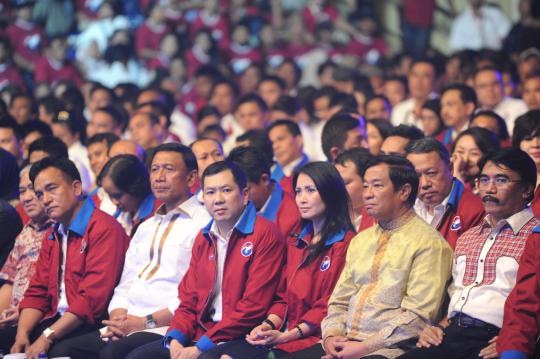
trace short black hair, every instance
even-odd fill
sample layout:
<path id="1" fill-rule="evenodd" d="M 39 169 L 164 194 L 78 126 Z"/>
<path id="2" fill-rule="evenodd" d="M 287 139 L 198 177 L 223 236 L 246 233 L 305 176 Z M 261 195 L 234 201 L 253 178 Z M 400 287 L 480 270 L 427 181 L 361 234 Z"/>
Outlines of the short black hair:
<path id="1" fill-rule="evenodd" d="M 57 98 L 53 96 L 48 96 L 43 98 L 38 101 L 38 107 L 42 105 L 44 109 L 47 114 L 54 114 L 64 109 L 64 104 Z"/>
<path id="2" fill-rule="evenodd" d="M 407 200 L 408 206 L 413 207 L 415 203 L 418 191 L 419 182 L 419 178 L 412 163 L 404 157 L 393 155 L 380 155 L 372 158 L 366 165 L 362 176 L 364 179 L 365 174 L 368 169 L 377 165 L 384 164 L 388 165 L 389 169 L 389 177 L 393 185 L 395 193 L 405 185 L 408 184 L 411 186 L 411 192 Z"/>
<path id="3" fill-rule="evenodd" d="M 82 137 L 84 129 L 81 119 L 77 118 L 75 112 L 63 111 L 59 111 L 55 116 L 52 121 L 53 124 L 58 124 L 63 126 L 68 129 L 69 132 L 73 135 L 78 134 Z"/>
<path id="4" fill-rule="evenodd" d="M 338 92 L 333 86 L 324 86 L 319 89 L 316 90 L 313 95 L 313 101 L 315 101 L 323 97 L 328 97 L 330 101 Z"/>
<path id="5" fill-rule="evenodd" d="M 0 128 L 9 129 L 11 129 L 13 133 L 18 140 L 22 139 L 22 133 L 21 128 L 17 123 L 11 116 L 7 115 L 0 117 Z"/>
<path id="6" fill-rule="evenodd" d="M 393 126 L 389 121 L 382 119 L 369 119 L 371 120 L 367 120 L 367 124 L 371 124 L 376 127 L 380 134 L 384 141 L 390 134 L 392 132 Z"/>
<path id="7" fill-rule="evenodd" d="M 55 168 L 61 171 L 68 182 L 81 181 L 80 173 L 74 163 L 66 157 L 59 157 L 49 156 L 33 164 L 30 169 L 29 177 L 33 185 L 37 176 L 43 171 L 49 168 Z"/>
<path id="8" fill-rule="evenodd" d="M 540 109 L 531 110 L 520 116 L 516 120 L 514 127 L 512 139 L 512 147 L 519 149 L 522 141 L 526 139 L 531 139 L 540 136 Z"/>
<path id="9" fill-rule="evenodd" d="M 292 117 L 296 115 L 300 110 L 300 105 L 299 101 L 295 98 L 291 96 L 287 95 L 281 95 L 274 104 L 271 108 L 271 110 L 276 111 L 281 111 Z"/>
<path id="10" fill-rule="evenodd" d="M 384 101 L 386 105 L 390 108 L 392 108 L 391 104 L 389 100 L 385 95 L 379 94 L 375 94 L 366 99 L 365 106 L 366 110 L 369 102 L 373 101 L 378 99 Z"/>
<path id="11" fill-rule="evenodd" d="M 331 161 L 331 150 L 334 146 L 341 150 L 342 150 L 347 138 L 347 132 L 362 125 L 362 123 L 359 118 L 349 114 L 339 113 L 335 115 L 324 125 L 322 133 L 322 148 L 326 157 Z"/>
<path id="12" fill-rule="evenodd" d="M 450 162 L 450 156 L 446 146 L 439 141 L 434 138 L 430 137 L 425 137 L 420 139 L 410 142 L 406 145 L 405 150 L 407 155 L 412 154 L 425 154 L 433 152 L 437 152 L 441 160 L 448 166 Z"/>
<path id="13" fill-rule="evenodd" d="M 34 120 L 27 122 L 21 126 L 22 136 L 25 137 L 30 134 L 34 132 L 36 132 L 40 133 L 43 137 L 52 136 L 53 134 L 51 128 L 45 123 L 41 121 L 37 120 Z"/>
<path id="14" fill-rule="evenodd" d="M 537 179 L 537 173 L 535 164 L 531 157 L 525 152 L 519 149 L 510 147 L 491 152 L 483 156 L 478 165 L 481 173 L 487 162 L 492 162 L 498 167 L 503 166 L 519 174 L 522 183 L 531 188 L 531 192 L 526 201 L 529 202 L 533 200 Z"/>
<path id="15" fill-rule="evenodd" d="M 234 108 L 234 112 L 236 112 L 241 105 L 252 102 L 256 103 L 261 111 L 265 112 L 268 111 L 268 107 L 262 98 L 258 94 L 254 93 L 249 93 L 242 96 L 238 99 Z"/>
<path id="16" fill-rule="evenodd" d="M 487 71 L 495 72 L 498 76 L 502 84 L 502 74 L 501 70 L 493 66 L 491 66 L 487 65 L 489 66 L 483 66 L 479 68 L 475 71 L 473 75 L 473 79 L 476 80 L 476 77 L 481 73 Z"/>
<path id="17" fill-rule="evenodd" d="M 217 124 L 213 124 L 215 125 L 210 125 L 205 127 L 203 131 L 201 132 L 199 137 L 198 139 L 206 138 L 210 138 L 211 135 L 217 133 L 224 140 L 227 136 L 225 132 L 221 126 Z"/>
<path id="18" fill-rule="evenodd" d="M 473 103 L 476 109 L 478 102 L 475 90 L 471 87 L 464 84 L 458 83 L 454 83 L 456 84 L 451 84 L 445 87 L 442 91 L 440 97 L 442 98 L 446 92 L 454 90 L 459 92 L 461 101 L 465 104 L 468 103 Z"/>
<path id="19" fill-rule="evenodd" d="M 200 109 L 197 113 L 196 119 L 197 123 L 200 123 L 205 117 L 209 116 L 214 115 L 220 119 L 221 115 L 216 107 L 212 106 L 205 106 Z"/>
<path id="20" fill-rule="evenodd" d="M 271 164 L 259 150 L 251 146 L 246 147 L 241 147 L 233 149 L 228 156 L 227 160 L 234 163 L 244 171 L 249 182 L 256 183 L 260 183 L 262 174 L 270 176 Z"/>
<path id="21" fill-rule="evenodd" d="M 116 142 L 120 140 L 120 139 L 116 134 L 107 132 L 108 133 L 100 133 L 93 136 L 88 139 L 88 147 L 93 144 L 104 142 L 106 143 L 108 149 L 110 149 L 112 145 Z"/>
<path id="22" fill-rule="evenodd" d="M 342 110 L 357 112 L 358 107 L 358 103 L 354 95 L 341 92 L 335 93 L 335 95 L 331 97 L 329 103 L 329 107 L 340 106 Z"/>
<path id="23" fill-rule="evenodd" d="M 118 127 L 124 130 L 128 122 L 127 114 L 121 109 L 120 108 L 113 105 L 109 105 L 102 107 L 98 108 L 95 112 L 103 112 L 108 114 L 112 119 L 115 125 L 115 127 Z"/>
<path id="24" fill-rule="evenodd" d="M 254 129 L 248 131 L 241 135 L 236 138 L 236 142 L 249 142 L 249 145 L 254 147 L 258 149 L 262 153 L 263 153 L 270 162 L 273 162 L 273 157 L 274 157 L 272 144 L 265 129 Z"/>
<path id="25" fill-rule="evenodd" d="M 152 155 L 150 159 L 150 164 L 152 163 L 153 159 L 157 153 L 162 152 L 176 152 L 181 154 L 188 173 L 192 171 L 198 171 L 197 161 L 193 152 L 190 147 L 181 144 L 175 143 L 166 143 L 159 145 L 153 149 Z"/>
<path id="26" fill-rule="evenodd" d="M 193 149 L 193 146 L 199 142 L 206 141 L 210 141 L 215 143 L 223 154 L 223 148 L 221 143 L 213 138 L 201 136 L 191 143 L 189 146 L 190 149 Z M 213 126 L 209 126 L 208 128 L 209 128 Z M 218 126 L 218 127 L 220 126 L 216 125 L 214 126 Z"/>
<path id="27" fill-rule="evenodd" d="M 105 177 L 109 177 L 116 187 L 122 191 L 137 198 L 142 199 L 149 195 L 151 192 L 149 173 L 145 165 L 135 156 L 126 154 L 122 154 L 113 157 L 106 163 L 98 176 L 97 181 L 98 186 L 102 186 Z"/>
<path id="28" fill-rule="evenodd" d="M 52 136 L 45 136 L 36 140 L 30 144 L 28 152 L 28 159 L 32 153 L 36 151 L 42 151 L 48 154 L 48 157 L 64 158 L 68 159 L 68 151 L 67 147 L 63 141 L 56 137 Z"/>
<path id="29" fill-rule="evenodd" d="M 294 59 L 290 58 L 285 58 L 276 68 L 278 69 L 284 65 L 288 64 L 292 66 L 293 68 L 294 76 L 295 74 L 294 82 L 295 86 L 299 82 L 302 76 L 302 68 L 296 63 Z"/>
<path id="30" fill-rule="evenodd" d="M 411 125 L 405 125 L 401 124 L 393 128 L 389 136 L 395 136 L 405 138 L 411 141 L 417 140 L 425 137 L 422 131 L 415 126 Z"/>
<path id="31" fill-rule="evenodd" d="M 111 102 L 114 102 L 116 99 L 115 93 L 109 88 L 99 83 L 96 83 L 91 89 L 89 93 L 89 94 L 91 98 L 94 94 L 96 92 L 101 90 L 107 92 L 107 93 L 111 100 Z"/>
<path id="32" fill-rule="evenodd" d="M 364 169 L 370 159 L 373 157 L 367 149 L 363 148 L 352 148 L 338 155 L 338 156 L 333 163 L 338 164 L 344 166 L 346 162 L 351 162 L 355 164 L 357 174 L 361 176 L 364 171 Z"/>
<path id="33" fill-rule="evenodd" d="M 499 132 L 498 136 L 499 140 L 508 140 L 510 136 L 509 134 L 507 125 L 505 120 L 500 115 L 493 111 L 489 110 L 482 110 L 474 112 L 470 122 L 472 123 L 477 117 L 484 116 L 494 118 L 499 128 Z M 515 127 L 514 130 L 515 132 Z"/>
<path id="34" fill-rule="evenodd" d="M 214 81 L 210 92 L 210 97 L 212 97 L 217 86 L 221 85 L 225 85 L 229 86 L 232 91 L 235 98 L 239 95 L 240 92 L 237 84 L 233 81 L 229 79 L 225 78 L 219 78 L 218 80 Z"/>
<path id="35" fill-rule="evenodd" d="M 146 116 L 150 121 L 152 125 L 158 125 L 160 122 L 159 116 L 152 112 L 138 111 L 137 111 L 133 113 L 130 119 L 130 121 L 136 116 Z"/>
<path id="36" fill-rule="evenodd" d="M 287 130 L 293 137 L 300 136 L 301 134 L 300 128 L 297 123 L 291 120 L 287 119 L 283 119 L 272 122 L 269 127 L 267 129 L 268 135 L 271 131 L 271 130 L 279 126 L 284 126 L 288 129 Z"/>
<path id="37" fill-rule="evenodd" d="M 460 133 L 457 137 L 453 144 L 451 153 L 453 153 L 459 140 L 464 136 L 468 135 L 471 136 L 480 150 L 484 155 L 489 152 L 499 150 L 500 144 L 498 139 L 495 133 L 484 128 L 478 127 L 472 127 Z"/>
<path id="38" fill-rule="evenodd" d="M 232 174 L 235 182 L 242 191 L 247 187 L 247 178 L 245 174 L 239 166 L 232 162 L 226 160 L 213 163 L 206 168 L 202 175 L 201 186 L 204 190 L 205 181 L 206 177 L 214 175 L 226 171 L 230 171 Z"/>
<path id="39" fill-rule="evenodd" d="M 266 75 L 259 81 L 258 86 L 258 87 L 264 82 L 272 82 L 276 84 L 282 91 L 285 91 L 287 86 L 285 81 L 280 77 L 275 75 Z"/>

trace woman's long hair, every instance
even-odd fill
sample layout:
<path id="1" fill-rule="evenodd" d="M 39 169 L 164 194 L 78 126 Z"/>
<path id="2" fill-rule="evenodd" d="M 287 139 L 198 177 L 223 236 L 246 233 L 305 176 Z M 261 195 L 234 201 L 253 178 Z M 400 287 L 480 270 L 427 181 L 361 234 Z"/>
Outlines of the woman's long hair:
<path id="1" fill-rule="evenodd" d="M 338 172 L 332 164 L 325 162 L 312 162 L 303 166 L 295 172 L 293 179 L 293 188 L 296 189 L 297 181 L 300 174 L 304 174 L 312 179 L 326 208 L 323 215 L 325 219 L 324 224 L 320 233 L 320 241 L 310 247 L 311 251 L 305 264 L 312 262 L 323 252 L 325 246 L 325 242 L 328 238 L 342 230 L 354 230 L 350 217 L 349 211 L 350 205 L 350 199 L 342 179 Z M 308 224 L 309 220 L 302 219 L 302 227 Z"/>

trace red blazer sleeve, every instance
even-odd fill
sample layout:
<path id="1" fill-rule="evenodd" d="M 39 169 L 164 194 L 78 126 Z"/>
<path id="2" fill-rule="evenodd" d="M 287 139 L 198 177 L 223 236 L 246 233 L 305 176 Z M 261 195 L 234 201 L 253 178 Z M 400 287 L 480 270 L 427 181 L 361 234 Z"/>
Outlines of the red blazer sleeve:
<path id="1" fill-rule="evenodd" d="M 198 263 L 201 263 L 202 257 L 202 248 L 205 244 L 206 239 L 200 231 L 194 243 L 190 265 L 179 285 L 178 292 L 178 296 L 180 300 L 180 305 L 176 310 L 168 330 L 168 334 L 175 331 L 180 332 L 178 337 L 172 336 L 186 346 L 195 336 L 195 331 L 197 320 L 197 304 L 201 299 L 197 290 L 200 285 L 198 284 L 197 271 Z"/>
<path id="2" fill-rule="evenodd" d="M 232 338 L 242 337 L 260 322 L 265 316 L 274 298 L 276 289 L 280 282 L 281 274 L 286 251 L 284 242 L 280 235 L 276 226 L 268 226 L 261 234 L 261 238 L 258 247 L 254 254 L 255 257 L 249 269 L 249 278 L 244 291 L 242 299 L 237 303 L 235 311 L 225 317 L 218 323 L 204 334 L 215 343 Z"/>
<path id="3" fill-rule="evenodd" d="M 118 223 L 113 223 L 116 225 L 110 225 L 103 223 L 95 223 L 92 227 L 88 229 L 88 253 L 86 257 L 85 274 L 78 286 L 78 294 L 70 301 L 68 311 L 76 315 L 88 323 L 93 324 L 102 316 L 106 309 L 115 287 L 120 277 L 123 267 L 125 252 L 129 243 L 129 239 L 122 228 Z"/>
<path id="4" fill-rule="evenodd" d="M 31 308 L 39 310 L 45 314 L 50 311 L 51 301 L 48 295 L 49 273 L 49 269 L 51 266 L 51 254 L 54 241 L 48 239 L 51 233 L 51 229 L 46 235 L 43 240 L 39 255 L 35 265 L 36 269 L 22 300 L 19 304 L 19 310 L 26 308 Z"/>
<path id="5" fill-rule="evenodd" d="M 45 82 L 45 83 L 49 83 L 47 66 L 47 61 L 45 57 L 43 57 L 37 62 L 34 75 L 34 79 L 36 84 L 39 84 Z"/>
<path id="6" fill-rule="evenodd" d="M 501 353 L 508 350 L 516 350 L 525 353 L 530 357 L 533 353 L 540 330 L 539 320 L 540 310 L 540 233 L 533 233 L 528 239 L 527 243 L 522 256 L 518 272 L 516 285 L 507 299 L 505 305 L 503 326 L 497 342 L 497 351 Z"/>
<path id="7" fill-rule="evenodd" d="M 287 309 L 286 291 L 287 289 L 287 271 L 285 265 L 282 271 L 279 285 L 277 289 L 276 294 L 274 301 L 272 305 L 268 311 L 268 315 L 273 314 L 277 316 L 282 319 L 282 328 L 286 324 L 285 317 L 286 317 Z"/>

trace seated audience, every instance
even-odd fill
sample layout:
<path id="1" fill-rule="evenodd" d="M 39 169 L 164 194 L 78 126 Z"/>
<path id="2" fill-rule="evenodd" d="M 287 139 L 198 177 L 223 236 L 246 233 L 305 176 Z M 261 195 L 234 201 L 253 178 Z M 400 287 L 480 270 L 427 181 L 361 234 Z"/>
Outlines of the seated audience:
<path id="1" fill-rule="evenodd" d="M 365 116 L 368 121 L 375 119 L 381 119 L 390 122 L 391 115 L 392 111 L 392 107 L 388 99 L 383 95 L 374 95 L 366 101 L 365 110 Z"/>
<path id="2" fill-rule="evenodd" d="M 129 240 L 122 228 L 113 218 L 95 208 L 92 201 L 84 200 L 80 177 L 74 164 L 66 158 L 45 158 L 34 164 L 30 170 L 30 178 L 38 200 L 44 205 L 47 216 L 56 223 L 47 240 L 43 241 L 33 276 L 23 299 L 19 304 L 20 314 L 17 327 L 6 328 L 0 332 L 0 345 L 3 352 L 25 353 L 27 358 L 37 358 L 40 353 L 47 353 L 50 357 L 70 355 L 62 345 L 63 339 L 76 337 L 94 329 L 105 314 L 106 307 L 121 273 L 125 253 Z"/>
<path id="3" fill-rule="evenodd" d="M 475 127 L 460 133 L 456 139 L 453 146 L 451 159 L 453 172 L 453 176 L 466 185 L 466 188 L 475 190 L 475 180 L 479 173 L 478 163 L 482 157 L 492 151 L 497 151 L 500 147 L 496 135 L 492 132 L 483 128 Z"/>
<path id="4" fill-rule="evenodd" d="M 189 265 L 193 243 L 198 233 L 211 219 L 203 205 L 191 193 L 190 188 L 197 179 L 197 163 L 190 149 L 185 146 L 177 144 L 164 144 L 157 147 L 151 160 L 150 175 L 153 194 L 162 204 L 153 216 L 139 226 L 130 243 L 120 281 L 116 287 L 109 306 L 109 320 L 103 322 L 106 328 L 66 342 L 71 356 L 79 359 L 108 358 L 123 358 L 132 350 L 146 343 L 161 339 L 173 316 L 174 310 L 178 307 L 177 288 Z M 160 333 L 152 330 L 157 328 L 163 329 Z"/>
<path id="5" fill-rule="evenodd" d="M 267 128 L 268 136 L 272 144 L 274 157 L 276 162 L 272 168 L 271 176 L 274 181 L 279 182 L 284 191 L 291 193 L 294 192 L 292 186 L 292 178 L 293 172 L 309 162 L 307 155 L 303 152 L 304 140 L 299 127 L 296 123 L 290 120 L 277 120 Z"/>
<path id="6" fill-rule="evenodd" d="M 322 149 L 328 161 L 333 162 L 339 154 L 346 150 L 357 147 L 369 148 L 368 147 L 366 128 L 366 122 L 361 116 L 354 116 L 347 113 L 337 113 L 328 120 L 324 126 L 321 139 L 322 141 Z"/>
<path id="7" fill-rule="evenodd" d="M 460 181 L 452 176 L 449 152 L 443 144 L 432 138 L 423 138 L 410 143 L 406 149 L 407 154 L 406 158 L 413 164 L 419 177 L 418 197 L 415 204 L 415 211 L 423 219 L 437 229 L 448 242 L 451 247 L 455 249 L 456 239 L 470 228 L 479 224 L 485 216 L 482 200 L 475 195 Z"/>
<path id="8" fill-rule="evenodd" d="M 287 239 L 297 231 L 300 224 L 300 215 L 294 204 L 294 199 L 290 192 L 285 191 L 279 183 L 271 178 L 270 171 L 270 164 L 260 152 L 255 147 L 242 147 L 234 149 L 229 155 L 227 160 L 234 163 L 246 174 L 249 198 L 260 215 L 276 224 L 279 228 L 283 238 Z"/>
<path id="9" fill-rule="evenodd" d="M 97 134 L 104 133 L 113 133 L 119 137 L 121 137 L 124 130 L 125 125 L 124 114 L 113 106 L 105 106 L 97 109 L 91 116 L 87 125 L 86 131 L 89 138 Z"/>
<path id="10" fill-rule="evenodd" d="M 236 138 L 236 147 L 242 147 L 251 146 L 257 148 L 266 157 L 269 162 L 273 163 L 274 161 L 273 147 L 266 130 L 257 129 L 255 130 L 250 130 L 246 132 L 242 135 Z"/>
<path id="11" fill-rule="evenodd" d="M 161 128 L 160 121 L 158 116 L 148 112 L 135 112 L 130 119 L 128 128 L 132 136 L 133 141 L 142 147 L 146 151 L 160 144 L 161 136 L 160 138 Z"/>
<path id="12" fill-rule="evenodd" d="M 129 140 L 124 140 L 120 139 L 113 144 L 111 146 L 108 153 L 109 159 L 119 155 L 131 155 L 137 157 L 141 162 L 145 163 L 146 155 L 145 151 L 140 145 L 133 141 Z"/>
<path id="13" fill-rule="evenodd" d="M 418 128 L 414 126 L 404 125 L 400 125 L 393 128 L 388 137 L 384 141 L 381 146 L 380 153 L 384 155 L 395 155 L 405 157 L 406 153 L 405 149 L 408 144 L 416 140 L 423 138 L 424 134 Z"/>
<path id="14" fill-rule="evenodd" d="M 446 129 L 437 136 L 437 139 L 447 146 L 450 147 L 459 134 L 468 128 L 471 117 L 477 106 L 477 100 L 475 92 L 471 87 L 461 84 L 454 84 L 446 87 L 441 94 L 441 116 Z"/>
<path id="15" fill-rule="evenodd" d="M 218 343 L 243 338 L 250 330 L 263 321 L 273 301 L 279 282 L 285 253 L 284 242 L 277 227 L 269 221 L 257 215 L 253 204 L 249 202 L 246 177 L 236 165 L 222 160 L 207 167 L 201 180 L 205 206 L 213 219 L 199 234 L 195 240 L 190 265 L 178 289 L 179 306 L 176 310 L 170 326 L 164 339 L 147 344 L 131 352 L 128 358 L 171 358 L 183 357 L 196 358 L 215 347 Z"/>
<path id="16" fill-rule="evenodd" d="M 438 358 L 473 357 L 497 358 L 496 343 L 502 325 L 505 302 L 515 284 L 518 267 L 526 242 L 533 230 L 540 222 L 533 214 L 526 204 L 531 200 L 536 182 L 536 172 L 533 162 L 527 154 L 520 150 L 509 148 L 487 154 L 480 163 L 479 190 L 487 215 L 479 225 L 470 229 L 458 238 L 454 254 L 454 263 L 452 273 L 453 280 L 449 290 L 450 300 L 447 319 L 442 321 L 437 325 L 433 322 L 422 330 L 417 345 L 418 349 L 409 352 L 400 358 Z"/>
<path id="17" fill-rule="evenodd" d="M 0 272 L 0 311 L 2 315 L 0 322 L 0 330 L 16 325 L 19 315 L 18 305 L 22 299 L 31 279 L 35 272 L 35 267 L 43 240 L 45 239 L 53 222 L 48 218 L 43 206 L 36 198 L 29 176 L 30 166 L 26 166 L 20 172 L 19 193 L 20 202 L 29 220 L 24 226 L 15 241 L 14 246 Z M 10 219 L 2 231 L 17 232 L 16 219 Z M 1 248 L 8 248 L 5 242 Z M 13 234 L 6 233 L 6 237 Z"/>
<path id="18" fill-rule="evenodd" d="M 380 119 L 374 119 L 366 121 L 367 137 L 368 144 L 370 153 L 375 156 L 380 154 L 380 150 L 381 146 L 384 141 L 390 134 L 393 128 L 392 124 L 387 121 Z"/>
<path id="19" fill-rule="evenodd" d="M 112 133 L 101 133 L 93 136 L 88 139 L 87 149 L 88 155 L 88 160 L 92 171 L 95 177 L 97 178 L 103 167 L 107 162 L 110 158 L 109 156 L 109 152 L 113 144 L 119 140 L 119 137 Z"/>
<path id="20" fill-rule="evenodd" d="M 153 216 L 158 206 L 158 204 L 151 190 L 150 180 L 148 171 L 143 163 L 136 157 L 132 155 L 118 155 L 110 159 L 105 165 L 100 173 L 97 182 L 99 187 L 104 189 L 113 203 L 116 205 L 117 209 L 113 216 L 119 222 L 130 237 L 133 237 L 139 225 L 147 219 Z"/>
<path id="21" fill-rule="evenodd" d="M 535 73 L 530 76 L 522 83 L 523 89 L 522 98 L 526 105 L 529 110 L 540 109 L 540 73 Z"/>
<path id="22" fill-rule="evenodd" d="M 501 148 L 511 147 L 511 142 L 506 123 L 504 119 L 493 111 L 476 111 L 473 115 L 470 122 L 470 127 L 481 127 L 489 130 L 496 134 L 499 141 Z"/>
<path id="23" fill-rule="evenodd" d="M 46 157 L 55 157 L 68 158 L 68 150 L 66 145 L 59 138 L 51 136 L 46 136 L 38 139 L 31 143 L 28 150 L 28 160 L 31 165 L 37 162 Z"/>
<path id="24" fill-rule="evenodd" d="M 345 256 L 350 240 L 355 235 L 349 218 L 347 193 L 338 173 L 330 164 L 323 162 L 315 162 L 303 166 L 295 173 L 293 181 L 296 195 L 296 204 L 302 216 L 302 228 L 297 236 L 289 237 L 287 243 L 287 263 L 282 276 L 282 283 L 277 296 L 264 321 L 258 325 L 244 338 L 220 345 L 208 353 L 226 355 L 236 358 L 266 358 L 273 353 L 274 358 L 288 357 L 295 352 L 308 348 L 320 341 L 320 324 L 325 315 L 328 300 L 345 264 Z"/>
<path id="25" fill-rule="evenodd" d="M 374 217 L 377 224 L 358 234 L 351 242 L 346 258 L 345 266 L 328 303 L 328 314 L 321 323 L 323 342 L 305 350 L 312 356 L 341 357 L 393 358 L 404 352 L 405 342 L 414 337 L 427 322 L 436 320 L 443 301 L 444 290 L 450 274 L 452 250 L 436 230 L 417 216 L 413 209 L 418 186 L 418 179 L 410 162 L 398 156 L 380 156 L 369 162 L 364 173 L 364 204 L 369 215 Z"/>
<path id="26" fill-rule="evenodd" d="M 420 114 L 420 118 L 425 136 L 434 137 L 438 136 L 445 128 L 445 126 L 441 116 L 441 101 L 438 99 L 432 99 L 425 102 L 422 106 Z"/>

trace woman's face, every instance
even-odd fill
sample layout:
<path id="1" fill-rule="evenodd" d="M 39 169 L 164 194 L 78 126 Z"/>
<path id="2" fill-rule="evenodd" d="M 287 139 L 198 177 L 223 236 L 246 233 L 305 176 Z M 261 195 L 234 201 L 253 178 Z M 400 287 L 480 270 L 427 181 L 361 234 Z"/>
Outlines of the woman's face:
<path id="1" fill-rule="evenodd" d="M 302 172 L 298 177 L 295 192 L 295 197 L 297 206 L 303 219 L 312 220 L 320 220 L 323 216 L 326 209 L 325 203 L 323 201 L 313 180 L 309 176 Z"/>
<path id="2" fill-rule="evenodd" d="M 375 156 L 379 154 L 381 146 L 384 141 L 384 140 L 376 126 L 369 122 L 367 122 L 367 130 L 369 149 L 371 154 Z"/>
<path id="3" fill-rule="evenodd" d="M 525 137 L 520 143 L 520 149 L 524 151 L 532 158 L 536 165 L 537 171 L 540 171 L 540 134 L 538 134 L 534 137 Z"/>
<path id="4" fill-rule="evenodd" d="M 479 170 L 478 163 L 484 154 L 479 148 L 476 143 L 473 137 L 469 135 L 465 135 L 458 140 L 455 147 L 454 154 L 459 155 L 465 164 L 465 172 L 466 176 L 471 178 L 475 177 L 479 174 Z"/>
<path id="5" fill-rule="evenodd" d="M 424 134 L 427 136 L 433 136 L 437 133 L 440 128 L 440 122 L 438 117 L 436 113 L 429 109 L 423 108 L 421 111 L 421 118 Z"/>

